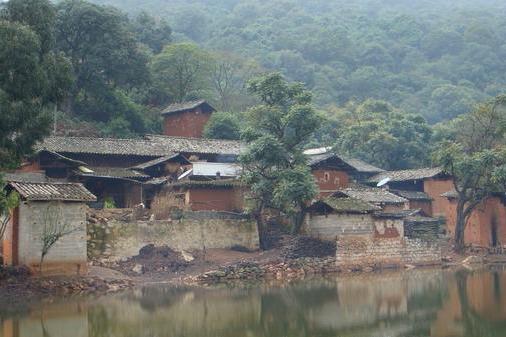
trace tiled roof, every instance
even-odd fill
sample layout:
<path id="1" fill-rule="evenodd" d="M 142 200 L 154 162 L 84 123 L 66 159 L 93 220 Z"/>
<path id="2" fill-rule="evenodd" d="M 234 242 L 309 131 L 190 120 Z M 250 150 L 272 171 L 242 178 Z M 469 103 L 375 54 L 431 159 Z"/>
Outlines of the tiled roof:
<path id="1" fill-rule="evenodd" d="M 142 163 L 132 167 L 132 169 L 141 170 L 142 170 L 161 164 L 177 158 L 179 157 L 180 160 L 186 164 L 190 164 L 190 162 L 183 156 L 179 154 L 173 154 L 169 155 L 154 159 L 147 162 Z"/>
<path id="2" fill-rule="evenodd" d="M 433 199 L 429 196 L 429 195 L 424 192 L 420 191 L 397 190 L 396 190 L 389 190 L 393 193 L 409 200 L 414 200 L 429 201 Z"/>
<path id="3" fill-rule="evenodd" d="M 316 202 L 316 203 L 320 202 L 325 204 L 332 208 L 334 211 L 339 212 L 362 213 L 367 213 L 381 209 L 379 207 L 371 204 L 362 200 L 357 199 L 348 197 L 343 197 L 339 198 L 335 197 L 328 197 L 324 199 Z"/>
<path id="4" fill-rule="evenodd" d="M 403 198 L 392 193 L 384 189 L 378 188 L 372 188 L 359 185 L 355 185 L 338 191 L 334 195 L 344 195 L 353 198 L 372 203 L 399 204 L 407 202 L 407 199 Z"/>
<path id="5" fill-rule="evenodd" d="M 389 177 L 390 181 L 397 182 L 415 180 L 420 180 L 428 178 L 436 177 L 444 172 L 442 168 L 437 167 L 435 168 L 426 168 L 406 170 L 394 171 L 386 171 L 378 174 L 374 176 L 369 179 L 370 182 L 377 183 Z"/>
<path id="6" fill-rule="evenodd" d="M 8 185 L 17 191 L 23 199 L 34 201 L 53 201 L 51 200 L 60 201 L 91 202 L 96 201 L 96 197 L 81 184 L 73 183 L 31 183 L 13 182 Z"/>
<path id="7" fill-rule="evenodd" d="M 53 136 L 45 139 L 34 148 L 39 151 L 44 150 L 60 153 L 79 153 L 92 154 L 115 155 L 129 155 L 153 157 L 165 156 L 173 153 L 162 144 L 145 139 L 121 139 L 105 138 L 83 137 L 73 137 Z"/>
<path id="8" fill-rule="evenodd" d="M 349 165 L 355 168 L 358 172 L 365 173 L 376 173 L 383 172 L 386 171 L 382 169 L 365 162 L 359 159 L 347 157 L 345 156 L 341 156 L 341 159 Z"/>
<path id="9" fill-rule="evenodd" d="M 329 159 L 335 156 L 341 160 L 344 164 L 356 171 L 362 173 L 377 173 L 385 171 L 380 168 L 374 166 L 356 158 L 352 158 L 338 154 L 334 153 L 330 147 L 324 147 L 318 148 L 308 149 L 303 152 L 309 156 L 309 165 L 312 166 Z"/>
<path id="10" fill-rule="evenodd" d="M 421 210 L 416 210 L 409 209 L 405 210 L 402 210 L 394 212 L 390 211 L 385 212 L 381 211 L 374 214 L 376 217 L 383 218 L 405 218 L 415 216 L 419 214 Z"/>
<path id="11" fill-rule="evenodd" d="M 80 168 L 76 173 L 81 176 L 92 177 L 112 178 L 121 179 L 145 179 L 150 178 L 150 176 L 128 168 L 114 167 L 86 167 L 83 169 Z M 87 171 L 91 170 L 92 172 Z"/>
<path id="12" fill-rule="evenodd" d="M 215 109 L 209 104 L 204 100 L 194 100 L 196 101 L 191 101 L 179 103 L 174 103 L 168 106 L 163 110 L 161 114 L 164 115 L 182 112 L 195 109 L 200 106 L 205 105 L 208 111 L 215 111 Z"/>
<path id="13" fill-rule="evenodd" d="M 221 155 L 231 155 L 238 156 L 245 148 L 245 144 L 239 141 L 197 138 L 183 137 L 177 137 L 158 135 L 147 135 L 146 139 L 163 147 L 167 151 L 178 153 L 214 154 Z"/>
<path id="14" fill-rule="evenodd" d="M 40 172 L 22 172 L 18 173 L 0 173 L 0 179 L 1 179 L 6 182 L 26 182 L 39 183 L 48 182 L 48 178 L 47 177 L 44 173 Z"/>

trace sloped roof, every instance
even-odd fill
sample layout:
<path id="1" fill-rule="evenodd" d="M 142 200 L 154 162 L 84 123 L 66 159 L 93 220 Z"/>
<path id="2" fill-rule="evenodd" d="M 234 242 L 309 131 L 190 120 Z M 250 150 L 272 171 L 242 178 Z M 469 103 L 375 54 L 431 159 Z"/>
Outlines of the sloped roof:
<path id="1" fill-rule="evenodd" d="M 33 183 L 11 182 L 9 185 L 17 191 L 23 199 L 34 201 L 64 201 L 87 202 L 91 202 L 96 201 L 96 197 L 81 184 L 75 183 Z"/>
<path id="2" fill-rule="evenodd" d="M 443 197 L 454 199 L 457 199 L 458 198 L 458 194 L 456 190 L 452 190 L 448 191 L 440 195 Z"/>
<path id="3" fill-rule="evenodd" d="M 387 178 L 390 178 L 390 181 L 397 182 L 407 181 L 414 180 L 421 180 L 438 176 L 444 172 L 442 168 L 438 167 L 434 168 L 426 168 L 406 170 L 392 171 L 386 171 L 378 174 L 370 178 L 369 181 L 373 183 L 377 183 Z"/>
<path id="4" fill-rule="evenodd" d="M 367 213 L 382 209 L 379 207 L 371 204 L 362 200 L 348 197 L 340 197 L 342 198 L 334 197 L 328 197 L 314 203 L 323 203 L 327 205 L 335 211 L 345 213 L 347 212 L 352 213 Z"/>
<path id="5" fill-rule="evenodd" d="M 217 176 L 218 171 L 222 177 L 236 177 L 241 173 L 241 168 L 239 165 L 232 163 L 221 163 L 199 162 L 193 162 L 192 166 L 192 176 L 210 176 L 212 177 Z"/>
<path id="6" fill-rule="evenodd" d="M 171 104 L 164 109 L 161 114 L 164 115 L 172 114 L 186 111 L 195 109 L 199 107 L 200 106 L 205 106 L 206 110 L 209 111 L 216 111 L 211 105 L 204 100 L 194 100 L 196 101 L 191 101 Z"/>
<path id="7" fill-rule="evenodd" d="M 158 158 L 139 164 L 133 167 L 132 168 L 132 169 L 139 170 L 143 170 L 154 166 L 159 165 L 164 163 L 175 159 L 179 159 L 186 164 L 190 164 L 190 162 L 183 156 L 177 153 L 176 154 L 172 154 Z"/>
<path id="8" fill-rule="evenodd" d="M 110 178 L 121 179 L 145 179 L 150 178 L 150 176 L 128 168 L 114 167 L 85 167 L 85 170 L 79 169 L 76 173 L 81 176 L 92 177 Z M 93 172 L 88 172 L 89 169 Z"/>
<path id="9" fill-rule="evenodd" d="M 400 219 L 415 216 L 419 214 L 420 214 L 420 210 L 416 210 L 408 209 L 406 210 L 401 210 L 393 212 L 394 211 L 390 211 L 384 212 L 382 211 L 374 213 L 375 217 L 384 218 L 396 218 Z"/>
<path id="10" fill-rule="evenodd" d="M 384 170 L 367 163 L 359 159 L 353 158 L 338 154 L 332 151 L 331 147 L 322 147 L 320 148 L 314 148 L 305 150 L 304 153 L 309 156 L 309 165 L 312 166 L 329 159 L 333 157 L 339 158 L 342 162 L 350 168 L 358 172 L 363 173 L 376 173 L 383 172 Z"/>
<path id="11" fill-rule="evenodd" d="M 238 156 L 245 148 L 245 144 L 239 141 L 229 140 L 206 139 L 202 138 L 180 137 L 157 135 L 147 135 L 146 139 L 163 147 L 167 152 L 180 153 L 212 154 L 223 155 L 231 155 Z"/>
<path id="12" fill-rule="evenodd" d="M 411 200 L 429 201 L 433 199 L 429 196 L 429 195 L 424 192 L 420 191 L 397 190 L 396 190 L 389 190 L 393 193 L 406 199 Z"/>
<path id="13" fill-rule="evenodd" d="M 76 153 L 91 154 L 114 155 L 129 155 L 153 157 L 165 156 L 173 153 L 162 144 L 145 139 L 119 139 L 107 138 L 85 137 L 74 137 L 52 136 L 46 138 L 34 147 L 38 151 L 45 150 L 60 153 Z"/>
<path id="14" fill-rule="evenodd" d="M 224 188 L 232 188 L 238 186 L 243 186 L 239 180 L 233 179 L 221 179 L 219 180 L 207 180 L 203 181 L 197 180 L 187 180 L 181 181 L 168 185 L 170 187 L 194 188 L 207 188 L 212 189 L 217 188 L 215 189 Z"/>
<path id="15" fill-rule="evenodd" d="M 17 173 L 0 173 L 0 177 L 3 181 L 8 182 L 20 182 L 35 183 L 39 183 L 48 182 L 48 179 L 46 175 L 42 172 L 21 172 Z"/>
<path id="16" fill-rule="evenodd" d="M 401 204 L 407 202 L 407 199 L 399 196 L 392 193 L 387 190 L 379 188 L 373 188 L 360 185 L 353 185 L 347 188 L 339 190 L 334 194 L 336 196 L 343 195 L 360 200 L 371 203 L 397 204 Z"/>

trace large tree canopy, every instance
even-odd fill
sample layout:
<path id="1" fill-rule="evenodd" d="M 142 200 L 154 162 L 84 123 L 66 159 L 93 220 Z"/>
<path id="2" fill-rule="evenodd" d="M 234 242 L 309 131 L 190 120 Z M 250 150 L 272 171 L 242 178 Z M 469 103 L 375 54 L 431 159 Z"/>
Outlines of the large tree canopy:
<path id="1" fill-rule="evenodd" d="M 264 232 L 263 210 L 267 207 L 278 209 L 288 215 L 295 216 L 294 231 L 301 225 L 306 203 L 316 195 L 316 186 L 303 152 L 304 146 L 318 127 L 320 120 L 311 104 L 311 94 L 305 90 L 300 83 L 290 84 L 278 72 L 253 79 L 249 85 L 249 90 L 261 99 L 261 104 L 250 109 L 247 114 L 247 127 L 243 134 L 243 138 L 249 145 L 240 160 L 244 166 L 243 179 L 251 188 L 252 199 L 254 203 L 253 212 L 257 217 L 260 233 Z"/>
<path id="2" fill-rule="evenodd" d="M 455 190 L 457 194 L 457 207 L 455 237 L 456 250 L 462 250 L 465 244 L 464 235 L 468 220 L 472 213 L 479 204 L 494 193 L 506 193 L 506 145 L 505 141 L 506 129 L 506 97 L 502 96 L 490 102 L 481 105 L 471 112 L 454 122 L 451 126 L 456 128 L 456 132 L 450 133 L 448 138 L 442 140 L 434 154 L 435 161 L 453 176 Z"/>
<path id="3" fill-rule="evenodd" d="M 431 128 L 420 115 L 410 114 L 396 109 L 384 101 L 368 100 L 360 104 L 351 102 L 331 115 L 329 123 L 333 124 L 336 143 L 331 145 L 335 145 L 337 152 L 360 158 L 385 169 L 403 169 L 427 165 L 429 160 L 430 152 Z"/>

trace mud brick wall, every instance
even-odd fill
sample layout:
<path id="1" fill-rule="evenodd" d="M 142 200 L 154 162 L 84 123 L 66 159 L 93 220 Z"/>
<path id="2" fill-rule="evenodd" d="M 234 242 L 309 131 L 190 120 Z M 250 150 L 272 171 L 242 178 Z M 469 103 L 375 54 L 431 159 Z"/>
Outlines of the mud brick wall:
<path id="1" fill-rule="evenodd" d="M 257 250 L 259 246 L 259 239 L 256 222 L 247 216 L 222 212 L 202 211 L 204 212 L 185 212 L 181 219 L 157 221 L 137 221 L 129 219 L 120 219 L 110 218 L 105 221 L 99 221 L 95 223 L 88 222 L 88 255 L 93 258 L 102 257 L 116 259 L 137 255 L 140 249 L 149 244 L 159 246 L 166 245 L 175 250 L 190 250 L 216 248 L 230 248 L 234 246 L 241 246 L 251 250 Z"/>
<path id="2" fill-rule="evenodd" d="M 334 214 L 323 215 L 307 214 L 302 228 L 302 232 L 313 237 L 325 240 L 336 240 L 337 237 L 343 235 L 352 235 L 373 234 L 374 230 L 374 220 L 370 214 L 358 214 L 332 213 Z"/>
<path id="3" fill-rule="evenodd" d="M 441 248 L 436 244 L 425 242 L 421 240 L 402 238 L 383 238 L 379 239 L 368 236 L 342 236 L 337 239 L 336 260 L 337 265 L 352 267 L 356 266 L 365 267 L 399 267 L 406 264 L 421 265 L 441 264 Z"/>

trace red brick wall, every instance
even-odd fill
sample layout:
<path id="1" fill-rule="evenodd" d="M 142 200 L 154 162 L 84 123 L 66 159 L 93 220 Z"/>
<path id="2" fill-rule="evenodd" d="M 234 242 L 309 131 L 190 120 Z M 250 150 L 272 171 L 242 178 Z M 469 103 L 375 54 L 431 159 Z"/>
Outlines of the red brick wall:
<path id="1" fill-rule="evenodd" d="M 164 135 L 170 136 L 189 137 L 202 138 L 204 128 L 208 121 L 211 115 L 210 113 L 203 113 L 199 107 L 198 109 L 191 111 L 166 115 L 164 118 Z"/>
<path id="2" fill-rule="evenodd" d="M 500 245 L 506 245 L 506 208 L 498 197 L 491 197 L 478 206 L 471 215 L 467 224 L 465 232 L 465 240 L 466 244 L 471 244 L 483 247 L 488 247 L 492 246 L 492 231 L 493 223 L 495 222 L 497 230 L 497 238 Z M 457 204 L 456 199 L 448 202 L 446 222 L 448 233 L 452 237 L 454 236 L 456 223 L 456 208 Z"/>
<path id="3" fill-rule="evenodd" d="M 328 170 L 321 169 L 317 170 L 313 170 L 312 173 L 319 188 L 320 193 L 320 197 L 324 197 L 329 195 L 341 188 L 347 187 L 349 182 L 349 177 L 347 173 L 343 171 L 333 170 Z"/>
<path id="4" fill-rule="evenodd" d="M 192 211 L 212 210 L 215 211 L 241 211 L 243 204 L 243 192 L 239 189 L 217 189 L 193 188 L 187 191 L 187 202 Z"/>
<path id="5" fill-rule="evenodd" d="M 432 204 L 432 216 L 437 217 L 441 216 L 446 217 L 448 211 L 449 203 L 447 198 L 440 196 L 444 193 L 449 191 L 454 190 L 453 180 L 450 178 L 440 179 L 436 179 L 432 178 L 424 181 L 424 192 L 430 196 L 433 199 Z"/>

